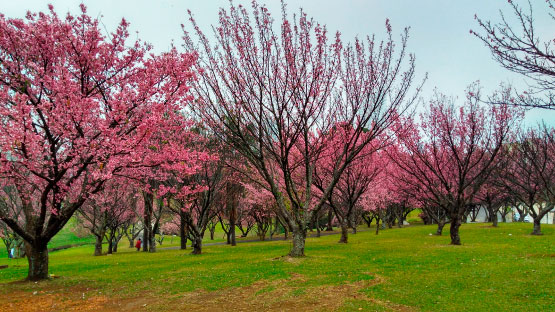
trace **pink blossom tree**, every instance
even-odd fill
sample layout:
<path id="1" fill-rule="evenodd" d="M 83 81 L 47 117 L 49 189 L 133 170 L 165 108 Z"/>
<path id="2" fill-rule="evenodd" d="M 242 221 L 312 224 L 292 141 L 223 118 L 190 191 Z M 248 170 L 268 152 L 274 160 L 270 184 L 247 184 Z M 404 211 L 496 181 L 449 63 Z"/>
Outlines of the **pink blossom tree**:
<path id="1" fill-rule="evenodd" d="M 214 27 L 215 45 L 211 44 L 194 19 L 190 18 L 196 39 L 185 30 L 184 45 L 188 52 L 199 51 L 198 78 L 193 87 L 199 112 L 206 124 L 217 137 L 240 153 L 259 174 L 276 200 L 276 213 L 293 233 L 293 243 L 289 255 L 295 257 L 304 256 L 306 232 L 313 213 L 319 211 L 338 182 L 345 169 L 371 140 L 386 130 L 414 99 L 409 95 L 414 75 L 414 58 L 406 53 L 407 30 L 402 34 L 399 46 L 394 42 L 390 23 L 386 20 L 387 38 L 384 42 L 378 42 L 372 37 L 344 47 L 338 33 L 330 42 L 326 28 L 312 19 L 302 10 L 293 18 L 289 17 L 284 3 L 280 22 L 277 26 L 267 8 L 252 0 L 252 16 L 245 7 L 231 4 L 228 11 L 222 8 L 218 25 Z M 314 168 L 322 148 L 323 134 L 339 123 L 351 124 L 353 130 L 340 146 L 337 161 L 320 200 L 313 201 L 312 186 Z M 284 190 L 280 188 L 279 179 L 283 179 Z M 302 174 L 302 178 L 294 176 L 294 172 Z M 369 133 L 362 138 L 363 131 Z"/>
<path id="2" fill-rule="evenodd" d="M 85 6 L 81 5 L 82 14 L 75 16 L 69 14 L 64 18 L 58 17 L 51 5 L 48 13 L 28 13 L 25 19 L 14 19 L 0 16 L 0 139 L 0 186 L 14 186 L 22 203 L 23 219 L 19 220 L 0 212 L 0 219 L 25 240 L 29 265 L 28 279 L 33 280 L 48 278 L 48 257 L 47 244 L 91 195 L 100 191 L 107 180 L 129 168 L 154 167 L 179 158 L 171 144 L 154 149 L 149 145 L 155 129 L 173 128 L 175 119 L 183 118 L 177 113 L 188 102 L 187 83 L 193 75 L 189 69 L 196 58 L 191 54 L 179 54 L 174 50 L 159 56 L 147 55 L 149 46 L 138 41 L 128 44 L 128 24 L 124 19 L 113 33 L 103 34 L 97 20 L 87 15 Z"/>
<path id="3" fill-rule="evenodd" d="M 9 216 L 14 219 L 22 221 L 21 220 L 23 216 L 21 202 L 17 193 L 17 189 L 11 186 L 4 186 L 0 191 L 0 213 Z M 20 249 L 23 241 L 19 235 L 15 232 L 5 223 L 0 220 L 0 239 L 4 244 L 4 246 L 9 254 L 12 248 Z"/>
<path id="4" fill-rule="evenodd" d="M 96 238 L 94 255 L 98 256 L 102 255 L 102 243 L 105 238 L 108 243 L 108 255 L 117 250 L 117 244 L 126 231 L 128 226 L 134 217 L 134 212 L 132 208 L 137 200 L 137 192 L 132 186 L 121 179 L 112 179 L 106 183 L 101 191 L 91 196 L 81 207 L 78 211 L 77 217 L 81 222 L 83 227 L 89 230 Z"/>
<path id="5" fill-rule="evenodd" d="M 502 182 L 505 189 L 514 199 L 516 205 L 523 205 L 533 218 L 535 224 L 531 235 L 541 235 L 541 219 L 550 211 L 555 208 L 555 164 L 554 160 L 555 154 L 555 130 L 544 125 L 535 129 L 531 129 L 521 132 L 516 142 L 507 147 L 509 160 L 508 165 L 504 168 Z"/>
<path id="6" fill-rule="evenodd" d="M 356 225 L 352 224 L 357 211 L 359 201 L 362 195 L 367 192 L 371 192 L 370 187 L 377 179 L 387 165 L 384 161 L 386 158 L 378 152 L 386 143 L 383 137 L 380 137 L 366 145 L 359 155 L 346 167 L 337 184 L 333 191 L 329 193 L 327 202 L 333 211 L 341 227 L 341 235 L 339 243 L 348 243 L 348 227 L 350 226 L 356 229 Z M 329 132 L 327 136 L 329 137 L 326 143 L 326 148 L 321 155 L 314 170 L 314 176 L 313 183 L 317 190 L 314 195 L 323 194 L 327 185 L 331 182 L 328 181 L 333 178 L 333 171 L 342 151 L 336 148 L 342 145 L 342 140 L 349 137 L 349 132 L 353 130 L 347 125 L 343 126 L 339 125 Z"/>
<path id="7" fill-rule="evenodd" d="M 515 125 L 517 115 L 506 105 L 485 107 L 481 107 L 479 90 L 475 86 L 468 91 L 467 101 L 464 106 L 455 106 L 453 99 L 437 93 L 430 103 L 429 109 L 422 115 L 420 121 L 399 135 L 400 149 L 392 159 L 406 175 L 402 182 L 420 191 L 426 202 L 444 210 L 451 220 L 450 236 L 452 245 L 460 245 L 459 228 L 468 205 L 472 203 L 477 193 L 491 175 L 499 159 L 499 154 L 510 135 L 512 129 Z"/>

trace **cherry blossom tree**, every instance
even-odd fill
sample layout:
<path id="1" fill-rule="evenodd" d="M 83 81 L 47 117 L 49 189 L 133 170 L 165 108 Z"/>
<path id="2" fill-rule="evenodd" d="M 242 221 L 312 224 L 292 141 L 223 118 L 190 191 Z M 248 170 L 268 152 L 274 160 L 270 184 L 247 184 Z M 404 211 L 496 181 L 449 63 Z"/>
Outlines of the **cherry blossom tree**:
<path id="1" fill-rule="evenodd" d="M 534 222 L 534 227 L 532 235 L 541 235 L 541 219 L 551 210 L 555 207 L 555 164 L 554 160 L 555 152 L 555 130 L 544 125 L 535 129 L 531 129 L 522 132 L 519 136 L 519 140 L 507 147 L 509 160 L 508 165 L 504 168 L 502 181 L 505 189 L 515 200 L 515 205 L 523 205 L 533 218 Z"/>
<path id="2" fill-rule="evenodd" d="M 295 257 L 304 256 L 306 232 L 313 214 L 321 209 L 346 168 L 369 142 L 388 128 L 415 98 L 409 95 L 414 75 L 414 59 L 412 55 L 407 57 L 406 47 L 408 31 L 403 32 L 399 45 L 394 41 L 390 22 L 386 21 L 386 41 L 380 42 L 371 37 L 343 46 L 339 33 L 330 41 L 326 28 L 312 19 L 302 10 L 292 18 L 287 14 L 286 5 L 282 3 L 282 18 L 277 26 L 267 8 L 252 1 L 252 16 L 245 7 L 231 4 L 229 10 L 221 9 L 219 23 L 214 29 L 215 45 L 211 44 L 192 16 L 193 35 L 185 30 L 184 45 L 188 52 L 199 51 L 198 78 L 193 87 L 198 111 L 208 127 L 217 137 L 240 153 L 259 174 L 276 200 L 276 213 L 286 224 L 293 235 L 293 243 L 289 255 Z M 328 184 L 319 200 L 313 202 L 312 185 L 314 167 L 321 151 L 325 133 L 338 123 L 351 124 L 352 130 L 341 147 Z M 279 180 L 283 180 L 284 192 L 280 187 Z M 300 173 L 303 177 L 294 176 L 294 172 Z"/>
<path id="3" fill-rule="evenodd" d="M 341 235 L 339 243 L 348 243 L 348 227 L 350 226 L 356 229 L 356 224 L 352 224 L 353 219 L 357 211 L 359 200 L 362 195 L 366 193 L 387 165 L 384 161 L 388 159 L 377 152 L 387 142 L 382 138 L 378 138 L 363 148 L 359 156 L 349 164 L 340 178 L 333 192 L 329 193 L 327 201 L 339 222 L 341 229 Z M 314 171 L 314 177 L 313 182 L 318 191 L 315 195 L 325 192 L 325 188 L 333 177 L 334 166 L 338 161 L 337 156 L 342 152 L 336 148 L 341 145 L 343 138 L 349 137 L 348 132 L 352 130 L 347 126 L 345 127 L 336 127 L 328 134 L 329 138 L 326 149 L 318 161 Z"/>
<path id="4" fill-rule="evenodd" d="M 0 189 L 0 213 L 9 216 L 13 219 L 21 221 L 23 216 L 22 209 L 22 204 L 17 193 L 17 189 L 12 186 L 5 186 Z M 5 223 L 0 220 L 0 237 L 8 253 L 9 254 L 12 247 L 20 248 L 23 242 L 20 236 Z"/>
<path id="5" fill-rule="evenodd" d="M 181 227 L 186 230 L 182 233 L 190 240 L 193 248 L 192 254 L 202 254 L 202 241 L 205 232 L 208 226 L 217 216 L 221 209 L 223 200 L 224 188 L 223 170 L 224 165 L 214 153 L 205 152 L 200 154 L 202 161 L 195 173 L 185 178 L 179 179 L 170 179 L 165 181 L 165 184 L 160 186 L 160 192 L 159 196 L 165 195 L 168 208 L 180 217 Z"/>
<path id="6" fill-rule="evenodd" d="M 179 163 L 181 155 L 188 155 L 181 147 L 171 143 L 171 138 L 165 138 L 167 144 L 151 147 L 153 129 L 167 129 L 175 126 L 174 120 L 184 117 L 176 113 L 189 101 L 187 82 L 194 76 L 189 69 L 196 59 L 193 55 L 176 53 L 176 49 L 158 56 L 148 54 L 149 46 L 139 41 L 128 43 L 128 24 L 124 19 L 112 34 L 101 31 L 99 21 L 87 15 L 85 6 L 81 5 L 82 14 L 75 16 L 67 14 L 65 18 L 58 17 L 51 5 L 49 13 L 28 13 L 25 19 L 16 19 L 0 16 L 0 148 L 0 186 L 14 186 L 22 204 L 23 219 L 19 220 L 0 212 L 0 219 L 25 240 L 29 265 L 28 279 L 33 280 L 48 278 L 48 257 L 47 244 L 91 195 L 100 191 L 107 180 L 129 168 L 156 167 L 168 162 Z"/>
<path id="7" fill-rule="evenodd" d="M 94 255 L 98 256 L 102 255 L 102 243 L 105 238 L 108 243 L 108 255 L 117 250 L 117 242 L 125 233 L 130 222 L 134 217 L 134 212 L 131 208 L 137 200 L 137 192 L 132 186 L 121 179 L 112 179 L 104 185 L 102 190 L 89 198 L 81 207 L 78 211 L 77 217 L 82 226 L 90 231 L 96 238 Z"/>
<path id="8" fill-rule="evenodd" d="M 475 85 L 468 90 L 467 101 L 464 106 L 455 106 L 454 99 L 437 93 L 430 102 L 429 108 L 421 117 L 420 121 L 399 134 L 400 148 L 391 158 L 405 174 L 397 177 L 403 183 L 419 191 L 425 202 L 445 211 L 451 221 L 450 233 L 452 245 L 461 245 L 459 230 L 468 205 L 472 203 L 477 193 L 491 175 L 499 159 L 499 154 L 510 135 L 518 115 L 506 105 L 484 107 L 480 105 L 479 88 Z"/>
<path id="9" fill-rule="evenodd" d="M 498 225 L 498 213 L 500 213 L 501 209 L 508 204 L 508 196 L 502 186 L 502 177 L 500 173 L 507 167 L 502 166 L 506 162 L 500 161 L 497 169 L 483 186 L 479 189 L 481 190 L 476 194 L 475 202 L 485 207 L 488 215 L 488 221 L 492 221 L 492 226 L 497 227 Z"/>
<path id="10" fill-rule="evenodd" d="M 533 83 L 530 89 L 519 92 L 508 87 L 508 92 L 514 92 L 514 97 L 512 97 L 510 103 L 527 107 L 533 107 L 549 109 L 555 109 L 555 47 L 554 38 L 541 38 L 541 29 L 534 25 L 533 6 L 528 0 L 528 10 L 524 9 L 514 1 L 509 0 L 508 3 L 515 18 L 514 24 L 501 11 L 501 20 L 498 24 L 475 17 L 481 29 L 480 32 L 469 31 L 484 43 L 490 50 L 494 59 L 505 68 L 529 78 Z M 553 0 L 546 0 L 542 8 L 555 22 L 555 9 Z M 501 98 L 494 97 L 492 101 L 498 104 Z"/>

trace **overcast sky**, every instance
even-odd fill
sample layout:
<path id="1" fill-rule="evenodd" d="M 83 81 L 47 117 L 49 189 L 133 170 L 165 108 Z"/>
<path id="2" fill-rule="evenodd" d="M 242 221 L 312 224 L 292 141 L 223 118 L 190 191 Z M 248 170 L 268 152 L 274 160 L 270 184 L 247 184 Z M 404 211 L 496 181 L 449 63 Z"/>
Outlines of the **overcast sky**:
<path id="1" fill-rule="evenodd" d="M 326 24 L 330 32 L 341 31 L 344 41 L 350 41 L 356 36 L 364 36 L 375 33 L 380 38 L 385 32 L 385 18 L 390 19 L 394 31 L 398 36 L 405 26 L 410 26 L 409 52 L 415 53 L 418 78 L 428 72 L 428 78 L 423 95 L 428 98 L 436 86 L 443 93 L 460 97 L 459 101 L 464 100 L 464 88 L 474 81 L 480 80 L 485 94 L 492 92 L 504 81 L 523 87 L 527 85 L 524 79 L 501 68 L 492 58 L 488 49 L 476 38 L 469 33 L 469 29 L 478 30 L 474 14 L 485 20 L 499 21 L 499 8 L 509 14 L 508 0 L 417 0 L 287 0 L 289 12 L 294 13 L 301 7 L 318 22 Z M 131 25 L 131 31 L 137 31 L 141 39 L 154 45 L 157 51 L 167 50 L 173 41 L 177 47 L 181 45 L 181 24 L 187 25 L 187 9 L 191 10 L 202 28 L 208 33 L 209 26 L 217 22 L 219 7 L 227 7 L 229 0 L 96 0 L 84 1 L 91 16 L 99 16 L 108 30 L 112 31 L 123 16 Z M 58 13 L 77 12 L 80 1 L 62 0 L 43 1 L 39 0 L 0 0 L 0 12 L 9 17 L 24 17 L 26 11 L 47 11 L 47 3 L 52 3 Z M 534 13 L 539 34 L 546 38 L 554 39 L 555 27 L 553 22 L 547 14 L 544 0 L 531 0 L 535 9 Z M 555 113 L 543 110 L 532 110 L 527 115 L 526 122 L 531 125 L 543 119 L 550 124 L 555 124 Z M 278 0 L 258 0 L 268 6 L 275 17 L 279 20 L 280 4 Z M 524 0 L 513 0 L 524 5 Z M 250 3 L 236 0 L 235 3 Z"/>

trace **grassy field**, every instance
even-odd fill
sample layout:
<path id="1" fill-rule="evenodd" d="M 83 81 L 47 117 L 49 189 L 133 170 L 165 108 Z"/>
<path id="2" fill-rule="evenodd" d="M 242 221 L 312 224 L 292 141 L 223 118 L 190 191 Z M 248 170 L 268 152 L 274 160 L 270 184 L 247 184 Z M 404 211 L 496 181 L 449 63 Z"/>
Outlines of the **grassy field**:
<path id="1" fill-rule="evenodd" d="M 53 248 L 70 245 L 93 245 L 95 241 L 94 235 L 90 235 L 83 237 L 79 237 L 70 229 L 75 226 L 75 219 L 70 219 L 67 225 L 55 236 L 51 240 L 48 245 L 49 248 Z M 219 223 L 215 229 L 214 240 L 210 240 L 210 233 L 207 229 L 204 236 L 204 243 L 225 242 L 226 240 L 225 233 Z M 180 246 L 180 239 L 178 236 L 166 235 L 164 239 L 161 247 L 175 247 Z M 249 232 L 247 237 L 243 238 L 238 236 L 242 234 L 238 228 L 236 232 L 238 241 L 256 239 L 257 237 L 254 229 Z M 0 239 L 0 258 L 7 258 L 7 252 L 2 241 Z M 129 242 L 126 237 L 123 237 L 118 245 L 124 248 L 128 246 Z M 107 243 L 104 241 L 103 252 L 106 252 L 107 247 Z"/>
<path id="2" fill-rule="evenodd" d="M 79 237 L 70 229 L 75 226 L 75 219 L 70 219 L 65 227 L 49 242 L 48 247 L 53 248 L 67 245 L 86 244 L 94 244 L 94 238 L 92 235 L 83 237 Z M 7 258 L 7 251 L 2 241 L 0 239 L 0 258 Z"/>
<path id="3" fill-rule="evenodd" d="M 93 246 L 84 246 L 51 253 L 49 271 L 58 278 L 38 283 L 17 282 L 26 277 L 26 259 L 0 259 L 0 265 L 10 265 L 7 269 L 0 269 L 0 308 L 23 310 L 125 310 L 157 311 L 192 310 L 201 311 L 268 310 L 425 311 L 548 311 L 555 305 L 555 226 L 542 225 L 544 236 L 530 236 L 531 224 L 501 224 L 497 229 L 484 224 L 464 224 L 461 228 L 463 246 L 450 246 L 448 237 L 431 236 L 434 226 L 414 226 L 384 230 L 377 237 L 371 230 L 351 235 L 349 245 L 337 244 L 338 236 L 334 235 L 307 239 L 306 257 L 301 259 L 282 257 L 290 248 L 291 241 L 244 243 L 237 246 L 205 246 L 203 255 L 193 256 L 188 251 L 162 250 L 154 254 L 136 252 L 123 244 L 114 256 L 91 257 Z"/>

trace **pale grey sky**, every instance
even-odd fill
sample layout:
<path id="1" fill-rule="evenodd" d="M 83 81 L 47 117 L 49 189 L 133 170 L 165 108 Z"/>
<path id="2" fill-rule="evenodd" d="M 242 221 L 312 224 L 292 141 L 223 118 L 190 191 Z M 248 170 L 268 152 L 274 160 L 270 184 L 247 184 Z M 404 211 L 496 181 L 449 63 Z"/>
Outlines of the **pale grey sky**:
<path id="1" fill-rule="evenodd" d="M 319 22 L 327 25 L 329 32 L 341 31 L 344 41 L 351 40 L 356 36 L 364 36 L 374 33 L 379 37 L 385 33 L 384 20 L 389 17 L 395 33 L 399 34 L 406 25 L 411 27 L 408 49 L 416 55 L 418 78 L 427 72 L 429 76 L 423 95 L 428 98 L 435 86 L 445 94 L 458 96 L 461 102 L 464 98 L 464 88 L 474 81 L 480 80 L 486 94 L 496 89 L 501 82 L 508 82 L 522 87 L 526 86 L 524 79 L 501 68 L 492 58 L 489 51 L 482 43 L 469 33 L 469 29 L 478 30 L 474 14 L 484 19 L 499 21 L 499 8 L 509 13 L 508 0 L 379 0 L 287 0 L 289 12 L 294 13 L 301 7 Z M 181 46 L 181 24 L 188 25 L 187 8 L 192 11 L 203 30 L 209 34 L 209 26 L 217 22 L 219 7 L 228 7 L 228 0 L 97 0 L 82 2 L 87 5 L 89 15 L 100 16 L 109 31 L 124 17 L 131 23 L 131 31 L 137 31 L 142 40 L 152 43 L 157 51 L 167 50 L 173 40 L 176 46 Z M 9 17 L 24 17 L 26 11 L 47 11 L 47 3 L 52 3 L 60 16 L 69 11 L 77 13 L 80 0 L 52 0 L 48 1 L 34 0 L 0 0 L 0 12 Z M 555 28 L 545 9 L 544 0 L 531 0 L 535 9 L 536 25 L 543 38 L 553 39 Z M 555 124 L 555 113 L 543 110 L 533 110 L 527 113 L 526 123 L 531 124 L 543 119 L 550 124 Z M 258 0 L 266 5 L 279 21 L 280 5 L 279 0 Z M 513 0 L 526 6 L 524 0 Z M 249 5 L 249 1 L 233 1 Z"/>

